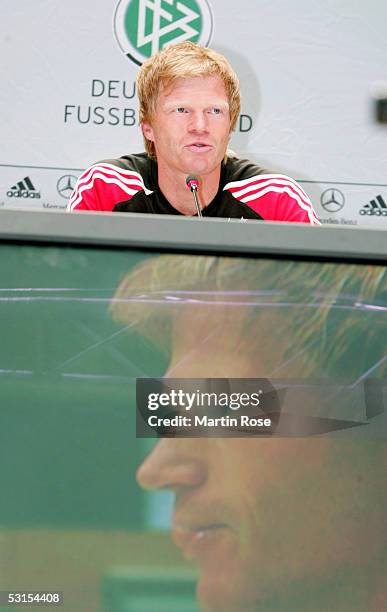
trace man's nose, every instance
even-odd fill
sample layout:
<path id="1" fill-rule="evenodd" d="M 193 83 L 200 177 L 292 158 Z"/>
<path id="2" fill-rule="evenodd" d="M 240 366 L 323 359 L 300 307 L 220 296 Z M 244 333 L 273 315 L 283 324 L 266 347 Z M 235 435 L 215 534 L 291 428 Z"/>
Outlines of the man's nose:
<path id="1" fill-rule="evenodd" d="M 199 486 L 206 480 L 206 467 L 203 457 L 199 456 L 197 447 L 193 443 L 196 441 L 192 439 L 176 439 L 164 438 L 158 442 L 156 446 L 146 458 L 137 470 L 137 480 L 141 487 L 148 489 L 169 489 L 175 491 L 179 489 Z"/>
<path id="2" fill-rule="evenodd" d="M 208 116 L 205 112 L 198 111 L 192 112 L 191 119 L 189 125 L 189 131 L 194 132 L 208 132 Z"/>

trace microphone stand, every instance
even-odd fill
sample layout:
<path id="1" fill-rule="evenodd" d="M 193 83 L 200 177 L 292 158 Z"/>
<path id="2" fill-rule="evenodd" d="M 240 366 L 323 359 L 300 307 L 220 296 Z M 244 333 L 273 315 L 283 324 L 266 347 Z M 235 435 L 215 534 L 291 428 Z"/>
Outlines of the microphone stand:
<path id="1" fill-rule="evenodd" d="M 197 194 L 197 185 L 191 184 L 190 188 L 193 195 L 197 211 L 198 217 L 202 217 L 202 213 L 199 204 Z"/>

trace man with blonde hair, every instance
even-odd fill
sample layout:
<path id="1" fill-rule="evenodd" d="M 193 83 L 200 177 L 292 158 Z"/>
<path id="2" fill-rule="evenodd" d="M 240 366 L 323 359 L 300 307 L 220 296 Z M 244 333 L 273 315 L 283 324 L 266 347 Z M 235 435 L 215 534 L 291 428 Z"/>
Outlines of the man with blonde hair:
<path id="1" fill-rule="evenodd" d="M 264 220 L 302 222 L 313 224 L 319 223 L 308 196 L 294 180 L 285 175 L 269 173 L 252 162 L 238 158 L 228 150 L 230 136 L 236 125 L 240 110 L 240 91 L 238 78 L 226 58 L 213 50 L 190 42 L 186 42 L 166 47 L 143 64 L 137 76 L 140 122 L 145 144 L 146 153 L 126 155 L 120 158 L 97 163 L 84 172 L 79 179 L 69 202 L 69 210 L 115 211 L 195 216 L 198 206 L 202 216 Z M 194 175 L 198 198 L 196 205 L 187 185 L 187 178 Z"/>

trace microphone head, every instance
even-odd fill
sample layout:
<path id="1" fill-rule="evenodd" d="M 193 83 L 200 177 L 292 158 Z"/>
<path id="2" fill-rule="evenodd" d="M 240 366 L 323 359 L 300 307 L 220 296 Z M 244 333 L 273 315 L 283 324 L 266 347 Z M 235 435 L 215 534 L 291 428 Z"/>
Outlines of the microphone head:
<path id="1" fill-rule="evenodd" d="M 186 184 L 188 188 L 192 191 L 198 188 L 199 180 L 197 176 L 193 175 L 188 175 L 186 178 Z"/>

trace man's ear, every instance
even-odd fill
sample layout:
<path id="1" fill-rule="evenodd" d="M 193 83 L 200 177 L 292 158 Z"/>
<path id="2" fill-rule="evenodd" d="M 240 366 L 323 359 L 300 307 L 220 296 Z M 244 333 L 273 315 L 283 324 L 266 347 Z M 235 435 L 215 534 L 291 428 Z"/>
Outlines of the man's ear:
<path id="1" fill-rule="evenodd" d="M 150 124 L 146 122 L 143 122 L 141 125 L 142 132 L 144 136 L 146 139 L 151 141 L 154 142 L 154 135 L 153 130 Z"/>

